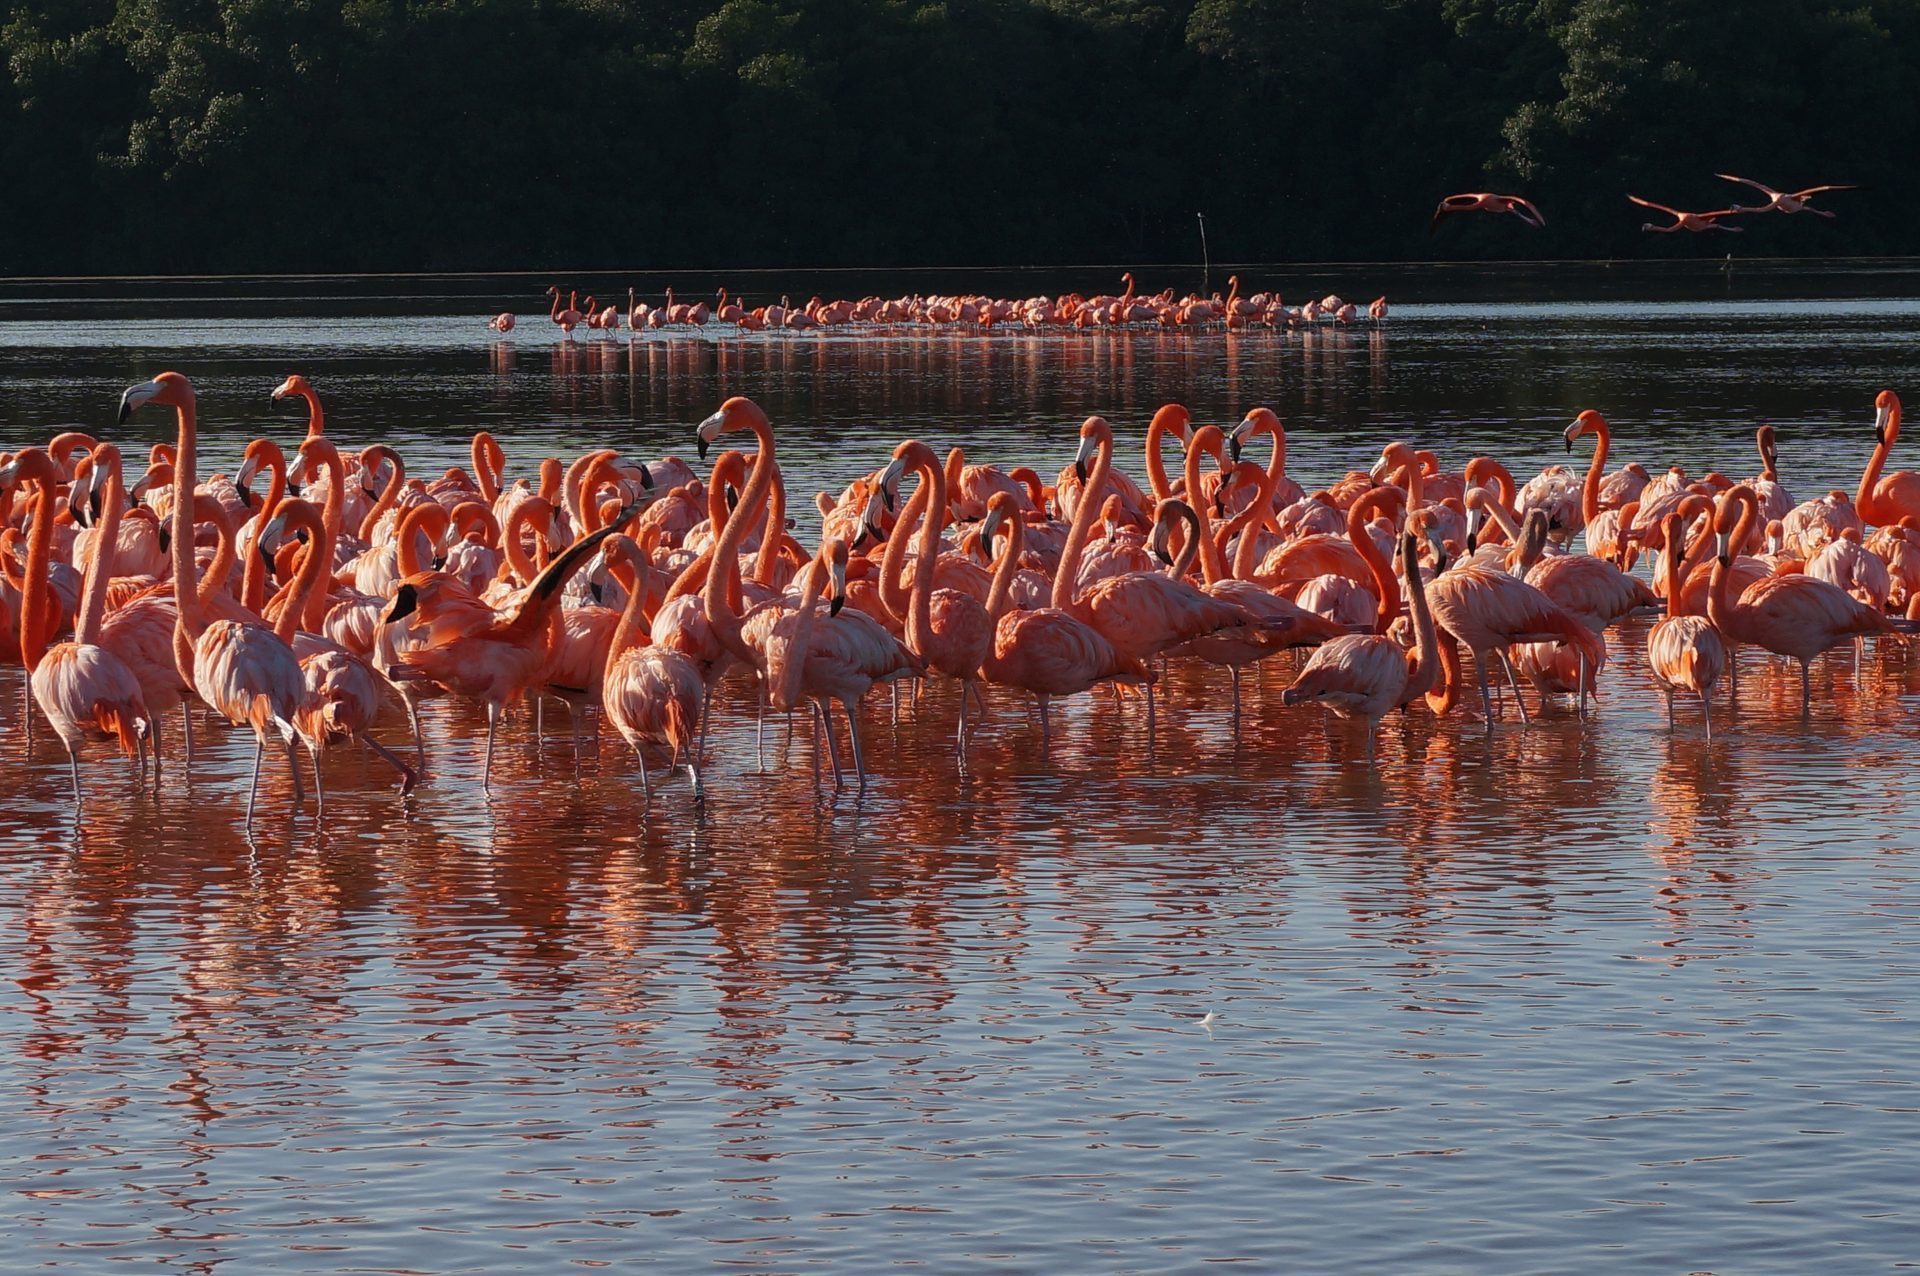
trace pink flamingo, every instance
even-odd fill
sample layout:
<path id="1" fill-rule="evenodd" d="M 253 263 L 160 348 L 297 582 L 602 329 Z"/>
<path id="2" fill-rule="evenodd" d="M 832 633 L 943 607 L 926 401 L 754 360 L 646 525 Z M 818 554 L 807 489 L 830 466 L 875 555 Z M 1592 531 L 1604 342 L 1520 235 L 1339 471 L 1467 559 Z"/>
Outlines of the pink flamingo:
<path id="1" fill-rule="evenodd" d="M 515 325 L 515 317 L 512 312 L 501 312 L 488 321 L 487 326 L 490 330 L 504 334 L 512 331 Z"/>
<path id="2" fill-rule="evenodd" d="M 144 757 L 144 740 L 151 734 L 151 719 L 138 681 L 122 660 L 98 642 L 105 610 L 112 535 L 118 532 L 117 502 L 107 505 L 101 535 L 94 538 L 74 640 L 49 647 L 48 572 L 60 470 L 44 451 L 27 448 L 0 468 L 0 489 L 19 483 L 34 483 L 37 492 L 18 622 L 23 662 L 30 673 L 30 691 L 69 754 L 77 817 L 82 800 L 78 760 L 79 747 L 90 735 L 115 739 L 127 755 Z"/>
<path id="3" fill-rule="evenodd" d="M 1920 473 L 1903 470 L 1881 477 L 1901 428 L 1901 403 L 1897 394 L 1889 389 L 1880 392 L 1876 399 L 1875 449 L 1860 482 L 1855 502 L 1860 517 L 1868 523 L 1881 526 L 1896 523 L 1904 516 L 1920 516 Z"/>
<path id="4" fill-rule="evenodd" d="M 1450 195 L 1443 198 L 1434 212 L 1430 227 L 1430 235 L 1436 232 L 1442 218 L 1454 214 L 1468 212 L 1483 212 L 1493 214 L 1512 214 L 1533 228 L 1543 228 L 1546 222 L 1535 206 L 1524 197 L 1483 192 Z"/>
<path id="5" fill-rule="evenodd" d="M 308 419 L 307 438 L 323 436 L 325 428 L 325 416 L 318 394 L 304 376 L 295 374 L 290 376 L 270 394 L 270 399 L 277 402 L 294 397 L 302 398 L 308 406 Z"/>
<path id="6" fill-rule="evenodd" d="M 557 286 L 552 286 L 547 290 L 552 298 L 549 320 L 559 326 L 565 336 L 570 339 L 574 328 L 582 322 L 585 316 L 576 308 L 577 293 L 571 294 L 567 305 L 563 310 L 560 300 L 560 291 Z"/>
<path id="7" fill-rule="evenodd" d="M 175 633 L 175 662 L 203 700 L 232 723 L 250 725 L 256 740 L 256 760 L 249 795 L 247 822 L 250 827 L 269 733 L 277 733 L 286 749 L 296 808 L 305 798 L 295 754 L 293 718 L 306 694 L 298 662 L 290 648 L 264 625 L 224 619 L 209 621 L 198 587 L 192 553 L 194 520 L 193 500 L 176 500 L 174 511 L 174 587 L 178 616 Z M 175 466 L 176 486 L 180 492 L 193 492 L 197 474 L 196 396 L 189 380 L 171 370 L 124 391 L 118 417 L 123 424 L 136 409 L 149 403 L 175 407 L 178 425 Z"/>
<path id="8" fill-rule="evenodd" d="M 669 767 L 685 761 L 696 801 L 704 797 L 695 754 L 697 728 L 706 688 L 700 672 L 687 656 L 641 640 L 648 626 L 650 564 L 646 553 L 627 535 L 615 535 L 607 541 L 605 553 L 613 560 L 615 574 L 624 576 L 629 597 L 608 648 L 602 683 L 602 706 L 608 721 L 635 752 L 646 799 L 652 798 L 644 749 L 649 743 L 669 751 Z"/>
<path id="9" fill-rule="evenodd" d="M 1740 206 L 1739 211 L 1755 213 L 1773 211 L 1789 214 L 1808 212 L 1830 219 L 1836 216 L 1833 212 L 1812 207 L 1809 201 L 1815 195 L 1828 192 L 1859 189 L 1857 185 L 1843 184 L 1821 185 L 1790 193 L 1778 191 L 1756 181 L 1733 175 L 1721 173 L 1715 175 L 1721 179 L 1747 186 L 1767 196 L 1767 203 L 1759 206 Z"/>
<path id="10" fill-rule="evenodd" d="M 1426 694 L 1436 684 L 1441 660 L 1435 626 L 1420 573 L 1415 537 L 1404 533 L 1399 548 L 1415 627 L 1416 647 L 1411 653 L 1391 638 L 1380 634 L 1348 634 L 1333 638 L 1318 647 L 1299 676 L 1283 694 L 1283 703 L 1288 706 L 1317 701 L 1340 717 L 1361 717 L 1366 723 L 1366 759 L 1374 762 L 1374 743 L 1379 722 L 1387 712 Z M 1375 570 L 1383 598 L 1393 589 L 1391 570 L 1371 545 L 1369 563 Z"/>
<path id="11" fill-rule="evenodd" d="M 1739 484 L 1722 495 L 1715 521 L 1720 553 L 1713 572 L 1708 615 L 1726 638 L 1736 643 L 1750 643 L 1800 661 L 1804 716 L 1811 715 L 1810 663 L 1814 657 L 1856 635 L 1897 632 L 1881 613 L 1859 602 L 1834 585 L 1803 574 L 1763 577 L 1735 600 L 1730 595 L 1732 545 L 1744 543 L 1757 516 L 1758 502 L 1753 489 Z"/>

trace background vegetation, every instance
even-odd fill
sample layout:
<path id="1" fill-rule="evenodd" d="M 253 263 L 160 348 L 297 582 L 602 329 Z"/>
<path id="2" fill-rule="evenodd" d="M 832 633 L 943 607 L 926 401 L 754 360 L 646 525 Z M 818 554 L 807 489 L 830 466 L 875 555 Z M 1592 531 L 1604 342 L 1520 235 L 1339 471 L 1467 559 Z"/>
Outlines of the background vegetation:
<path id="1" fill-rule="evenodd" d="M 724 0 L 0 0 L 0 273 L 499 269 L 559 266 L 885 266 L 1194 260 L 1196 210 L 1204 210 L 1215 260 L 1920 252 L 1920 223 L 1906 213 L 1920 183 L 1920 0 Z M 1828 197 L 1840 219 L 1757 217 L 1744 235 L 1645 236 L 1626 190 L 1684 208 L 1715 209 L 1750 195 L 1711 176 L 1719 169 L 1786 186 L 1854 180 L 1868 189 Z M 1489 188 L 1530 193 L 1551 223 L 1538 234 L 1506 218 L 1456 218 L 1430 240 L 1426 218 L 1442 193 Z"/>

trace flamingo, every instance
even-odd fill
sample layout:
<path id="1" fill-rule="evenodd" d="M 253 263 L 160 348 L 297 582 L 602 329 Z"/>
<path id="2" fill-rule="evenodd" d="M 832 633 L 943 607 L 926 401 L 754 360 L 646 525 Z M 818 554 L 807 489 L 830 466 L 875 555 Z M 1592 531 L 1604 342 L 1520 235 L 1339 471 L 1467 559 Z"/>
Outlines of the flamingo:
<path id="1" fill-rule="evenodd" d="M 1730 594 L 1733 545 L 1744 543 L 1758 514 L 1757 496 L 1749 486 L 1737 485 L 1722 495 L 1714 525 L 1719 537 L 1719 555 L 1713 572 L 1708 615 L 1726 638 L 1738 643 L 1750 643 L 1800 661 L 1804 717 L 1811 714 L 1810 664 L 1813 657 L 1856 635 L 1897 632 L 1884 616 L 1831 583 L 1802 574 L 1764 577 L 1746 590 L 1736 601 Z"/>
<path id="2" fill-rule="evenodd" d="M 1379 722 L 1387 712 L 1426 694 L 1437 680 L 1441 659 L 1434 621 L 1419 568 L 1415 537 L 1410 532 L 1401 536 L 1400 553 L 1416 635 L 1416 649 L 1410 653 L 1391 638 L 1380 634 L 1345 634 L 1320 645 L 1283 697 L 1286 706 L 1318 701 L 1340 717 L 1360 717 L 1366 722 L 1366 761 L 1374 764 L 1374 741 Z M 1383 597 L 1393 588 L 1391 570 L 1375 549 L 1368 558 Z"/>
<path id="3" fill-rule="evenodd" d="M 309 411 L 307 437 L 312 438 L 324 435 L 325 417 L 320 398 L 307 379 L 299 374 L 292 374 L 270 394 L 270 400 L 277 402 L 296 397 L 305 401 Z"/>
<path id="4" fill-rule="evenodd" d="M 519 700 L 541 677 L 551 654 L 550 626 L 565 584 L 600 545 L 639 510 L 628 506 L 608 525 L 574 542 L 539 574 L 523 596 L 500 613 L 475 602 L 449 610 L 445 623 L 430 618 L 427 645 L 398 652 L 399 664 L 385 671 L 390 678 L 401 681 L 425 678 L 484 704 L 489 722 L 483 771 L 483 791 L 490 792 L 491 763 L 498 723 L 506 704 Z M 390 625 L 414 613 L 433 573 L 422 573 L 402 580 L 384 622 Z"/>
<path id="5" fill-rule="evenodd" d="M 629 597 L 608 647 L 602 682 L 602 706 L 607 719 L 635 753 L 646 799 L 652 796 L 644 749 L 649 743 L 669 750 L 669 768 L 684 760 L 696 802 L 704 797 L 695 753 L 696 733 L 706 688 L 699 669 L 685 655 L 641 640 L 649 624 L 650 566 L 646 552 L 628 536 L 617 533 L 606 542 L 605 554 L 613 560 L 616 575 L 624 574 Z"/>
<path id="6" fill-rule="evenodd" d="M 516 321 L 513 312 L 501 312 L 488 320 L 487 326 L 490 330 L 504 334 L 512 331 Z"/>
<path id="7" fill-rule="evenodd" d="M 1809 200 L 1819 193 L 1859 189 L 1857 185 L 1845 184 L 1819 185 L 1791 193 L 1781 192 L 1751 179 L 1718 172 L 1717 177 L 1755 189 L 1767 197 L 1766 204 L 1755 206 L 1737 206 L 1738 211 L 1752 213 L 1775 211 L 1785 214 L 1808 212 L 1830 219 L 1836 216 L 1833 212 L 1812 207 Z"/>
<path id="8" fill-rule="evenodd" d="M 1855 501 L 1859 516 L 1868 523 L 1880 526 L 1896 523 L 1904 516 L 1920 516 L 1920 473 L 1904 470 L 1882 477 L 1882 473 L 1899 435 L 1901 424 L 1901 401 L 1894 391 L 1887 389 L 1880 392 L 1876 398 L 1875 448 L 1860 481 Z"/>
<path id="9" fill-rule="evenodd" d="M 235 725 L 249 724 L 256 739 L 256 757 L 248 803 L 247 826 L 252 824 L 260 775 L 270 734 L 278 734 L 286 750 L 296 809 L 305 799 L 295 753 L 293 717 L 306 693 L 299 665 L 291 649 L 265 625 L 225 619 L 209 621 L 196 579 L 192 553 L 194 516 L 192 500 L 175 500 L 173 536 L 173 580 L 177 611 L 174 646 L 176 662 L 201 699 Z M 183 494 L 195 490 L 197 469 L 196 395 L 188 378 L 169 370 L 146 382 L 129 387 L 120 398 L 119 421 L 124 424 L 138 408 L 150 404 L 174 407 L 177 417 L 175 485 Z"/>
<path id="10" fill-rule="evenodd" d="M 32 482 L 37 493 L 19 615 L 20 645 L 32 695 L 69 754 L 76 818 L 80 813 L 82 798 L 78 758 L 80 746 L 90 735 L 115 739 L 126 754 L 144 756 L 144 741 L 151 735 L 152 721 L 139 683 L 125 662 L 98 642 L 105 610 L 112 541 L 119 527 L 118 492 L 111 492 L 100 534 L 93 540 L 80 611 L 73 640 L 48 647 L 51 636 L 48 575 L 57 487 L 62 479 L 58 465 L 41 449 L 26 449 L 0 467 L 0 488 Z"/>
<path id="11" fill-rule="evenodd" d="M 1696 233 L 1705 231 L 1718 230 L 1738 233 L 1744 231 L 1743 227 L 1724 225 L 1723 219 L 1751 211 L 1738 206 L 1707 212 L 1686 212 L 1653 202 L 1629 193 L 1626 197 L 1634 204 L 1669 214 L 1675 219 L 1672 225 L 1662 226 L 1649 222 L 1642 225 L 1642 232 L 1661 233 L 1672 233 L 1683 230 Z"/>
<path id="12" fill-rule="evenodd" d="M 1726 667 L 1727 651 L 1722 635 L 1709 618 L 1681 613 L 1681 554 L 1677 551 L 1684 539 L 1687 516 L 1677 512 L 1666 516 L 1665 540 L 1670 549 L 1665 562 L 1667 615 L 1648 632 L 1647 655 L 1650 667 L 1665 693 L 1669 728 L 1673 729 L 1673 697 L 1675 689 L 1692 692 L 1700 698 L 1709 742 L 1712 738 L 1709 693 Z"/>
<path id="13" fill-rule="evenodd" d="M 1492 214 L 1512 214 L 1528 225 L 1537 229 L 1545 226 L 1544 218 L 1530 201 L 1520 196 L 1481 192 L 1456 194 L 1443 197 L 1434 213 L 1430 226 L 1430 236 L 1436 232 L 1442 219 L 1453 214 L 1467 212 L 1484 212 Z M 1384 307 L 1384 299 L 1374 304 Z"/>
<path id="14" fill-rule="evenodd" d="M 583 314 L 575 307 L 574 300 L 578 294 L 572 294 L 566 307 L 562 308 L 560 300 L 560 290 L 556 285 L 547 290 L 553 300 L 549 315 L 550 321 L 559 326 L 566 338 L 570 340 L 574 329 L 584 320 Z"/>

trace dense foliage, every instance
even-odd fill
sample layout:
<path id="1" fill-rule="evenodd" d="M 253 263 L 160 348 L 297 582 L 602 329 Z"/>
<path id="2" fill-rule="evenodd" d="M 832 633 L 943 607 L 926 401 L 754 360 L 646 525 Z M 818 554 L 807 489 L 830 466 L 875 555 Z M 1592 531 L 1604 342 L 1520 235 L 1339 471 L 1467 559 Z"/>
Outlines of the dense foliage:
<path id="1" fill-rule="evenodd" d="M 1754 253 L 1920 252 L 1920 225 L 1904 213 L 1920 179 L 1920 0 L 723 0 L 0 0 L 0 151 L 10 178 L 0 199 L 0 272 L 482 269 L 596 263 L 637 266 L 942 265 L 1193 260 L 1203 210 L 1215 260 Z M 1644 236 L 1626 191 L 1694 210 L 1753 198 L 1713 172 L 1739 172 L 1782 187 L 1855 180 L 1868 189 L 1826 197 L 1840 219 L 1765 216 L 1737 236 Z M 1531 194 L 1551 223 L 1536 233 L 1510 218 L 1458 217 L 1429 239 L 1427 217 L 1441 193 L 1490 188 Z"/>

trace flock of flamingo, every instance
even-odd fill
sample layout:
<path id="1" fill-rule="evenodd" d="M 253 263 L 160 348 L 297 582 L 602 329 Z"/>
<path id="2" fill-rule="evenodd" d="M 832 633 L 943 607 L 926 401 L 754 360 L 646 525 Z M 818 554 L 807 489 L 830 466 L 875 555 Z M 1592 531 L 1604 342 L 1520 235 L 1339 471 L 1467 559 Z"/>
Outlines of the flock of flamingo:
<path id="1" fill-rule="evenodd" d="M 826 301 L 817 296 L 797 308 L 784 295 L 778 303 L 747 309 L 720 287 L 713 301 L 679 302 L 669 287 L 664 305 L 649 306 L 629 287 L 625 308 L 568 292 L 550 286 L 548 320 L 569 340 L 577 328 L 590 333 L 727 326 L 746 332 L 855 328 L 870 331 L 960 330 L 1041 332 L 1150 325 L 1186 329 L 1266 327 L 1280 329 L 1382 322 L 1388 314 L 1384 296 L 1362 307 L 1332 294 L 1289 307 L 1277 293 L 1240 294 L 1238 276 L 1230 277 L 1228 294 L 1176 296 L 1171 287 L 1151 295 L 1138 294 L 1132 273 L 1125 273 L 1120 295 L 1000 298 L 976 294 L 948 296 L 910 295 Z M 512 332 L 518 321 L 512 312 L 502 312 L 487 321 L 491 331 Z"/>
<path id="2" fill-rule="evenodd" d="M 1611 657 L 1607 631 L 1640 609 L 1665 608 L 1645 647 L 1672 725 L 1674 693 L 1699 700 L 1711 740 L 1711 697 L 1744 645 L 1800 663 L 1803 715 L 1812 712 L 1811 660 L 1865 634 L 1905 641 L 1894 618 L 1920 615 L 1920 472 L 1884 473 L 1902 422 L 1892 390 L 1875 399 L 1875 445 L 1857 491 L 1796 502 L 1779 480 L 1772 427 L 1759 429 L 1760 473 L 1743 481 L 1628 464 L 1609 472 L 1609 423 L 1588 409 L 1565 430 L 1566 447 L 1593 440 L 1584 472 L 1554 464 L 1522 484 L 1491 456 L 1449 470 L 1433 452 L 1393 441 L 1371 466 L 1309 493 L 1287 474 L 1284 425 L 1265 407 L 1222 429 L 1167 403 L 1145 428 L 1144 489 L 1115 463 L 1115 430 L 1097 415 L 1079 426 L 1076 459 L 1049 481 L 1034 467 L 996 468 L 909 438 L 834 495 L 815 496 L 823 533 L 811 549 L 793 534 L 772 421 L 750 398 L 730 397 L 694 433 L 704 475 L 674 456 L 641 462 L 606 446 L 510 480 L 498 441 L 476 433 L 470 465 L 423 481 L 385 444 L 344 451 L 327 433 L 319 394 L 299 375 L 272 392 L 307 403 L 308 430 L 290 456 L 269 438 L 254 438 L 232 474 L 201 478 L 194 387 L 175 371 L 126 389 L 119 420 L 150 406 L 173 409 L 178 431 L 130 475 L 120 446 L 72 431 L 0 459 L 0 657 L 25 664 L 29 697 L 69 753 L 76 813 L 82 800 L 79 754 L 90 737 L 116 741 L 160 792 L 162 718 L 179 710 L 189 767 L 198 706 L 254 734 L 250 823 L 267 750 L 285 750 L 297 807 L 304 799 L 297 745 L 309 750 L 319 800 L 323 751 L 358 741 L 390 765 L 407 792 L 426 766 L 422 705 L 448 695 L 485 707 L 485 786 L 507 707 L 548 698 L 607 721 L 634 752 L 649 799 L 658 762 L 685 769 L 697 798 L 713 687 L 733 670 L 757 683 L 760 709 L 811 714 L 815 785 L 824 759 L 844 785 L 832 707 L 841 708 L 856 782 L 867 783 L 858 705 L 876 683 L 955 682 L 959 764 L 995 688 L 1035 696 L 1044 747 L 1051 701 L 1109 684 L 1114 705 L 1141 704 L 1152 732 L 1156 683 L 1171 659 L 1224 668 L 1238 725 L 1242 669 L 1295 647 L 1312 649 L 1281 699 L 1361 720 L 1369 766 L 1378 723 L 1395 708 L 1472 717 L 1460 649 L 1472 654 L 1485 730 L 1495 730 L 1494 672 L 1506 680 L 1523 723 L 1522 678 L 1547 702 L 1571 696 L 1581 712 Z M 414 734 L 411 762 L 371 734 L 389 699 L 404 707 Z"/>

